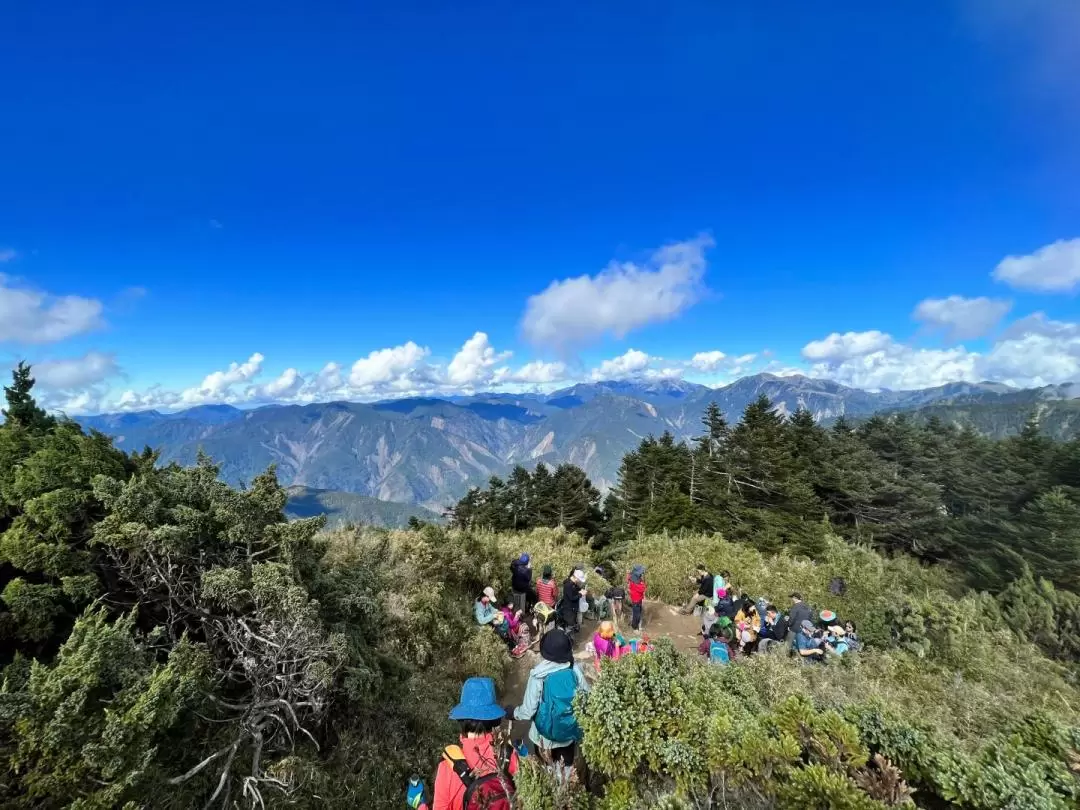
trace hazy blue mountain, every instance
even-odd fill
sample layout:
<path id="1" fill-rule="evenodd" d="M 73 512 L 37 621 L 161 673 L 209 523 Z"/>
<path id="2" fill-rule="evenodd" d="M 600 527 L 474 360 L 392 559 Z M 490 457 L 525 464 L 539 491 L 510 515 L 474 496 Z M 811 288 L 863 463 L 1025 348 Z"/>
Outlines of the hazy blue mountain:
<path id="1" fill-rule="evenodd" d="M 206 406 L 171 414 L 152 411 L 81 418 L 83 424 L 113 435 L 119 447 L 136 451 L 147 445 L 160 449 L 163 460 L 191 464 L 201 448 L 221 465 L 223 477 L 231 483 L 247 482 L 273 462 L 284 484 L 367 496 L 385 501 L 422 505 L 440 512 L 473 485 L 483 484 L 492 475 L 505 476 L 517 464 L 572 462 L 582 467 L 602 490 L 613 484 L 623 455 L 648 435 L 670 431 L 681 441 L 698 436 L 703 410 L 715 400 L 731 422 L 737 421 L 745 407 L 763 393 L 785 414 L 803 406 L 824 422 L 842 415 L 857 418 L 879 411 L 938 409 L 951 420 L 971 419 L 986 425 L 987 432 L 1016 430 L 1035 406 L 1052 406 L 1046 415 L 1058 431 L 1072 431 L 1073 398 L 1080 394 L 1080 386 L 1062 385 L 1024 391 L 994 383 L 956 383 L 918 391 L 862 391 L 827 380 L 758 374 L 717 389 L 684 382 L 667 381 L 582 383 L 548 394 L 481 394 L 448 398 L 417 398 L 366 404 L 341 402 L 239 410 L 228 406 Z"/>
<path id="2" fill-rule="evenodd" d="M 327 526 L 333 527 L 351 523 L 392 528 L 404 528 L 412 516 L 427 522 L 441 523 L 443 519 L 440 514 L 413 504 L 386 501 L 353 493 L 316 489 L 300 486 L 287 487 L 288 499 L 285 510 L 288 517 L 301 518 L 327 515 Z"/>

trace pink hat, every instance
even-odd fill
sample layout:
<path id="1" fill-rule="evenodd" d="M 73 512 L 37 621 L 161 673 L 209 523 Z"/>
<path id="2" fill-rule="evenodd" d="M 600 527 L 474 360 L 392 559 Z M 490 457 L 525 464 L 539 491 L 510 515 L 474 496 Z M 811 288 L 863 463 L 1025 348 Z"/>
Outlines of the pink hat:
<path id="1" fill-rule="evenodd" d="M 727 595 L 727 589 L 725 588 L 719 588 L 717 591 L 717 596 L 720 598 L 725 598 Z"/>

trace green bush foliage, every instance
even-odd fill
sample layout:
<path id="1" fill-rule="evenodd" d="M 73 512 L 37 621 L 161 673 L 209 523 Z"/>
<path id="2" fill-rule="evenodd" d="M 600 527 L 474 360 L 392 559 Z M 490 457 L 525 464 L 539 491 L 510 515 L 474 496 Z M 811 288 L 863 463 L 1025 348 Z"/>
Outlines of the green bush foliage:
<path id="1" fill-rule="evenodd" d="M 271 469 L 240 490 L 225 486 L 208 458 L 189 469 L 159 465 L 153 451 L 125 456 L 104 437 L 49 417 L 32 401 L 29 369 L 20 367 L 10 388 L 0 443 L 0 752 L 7 764 L 0 805 L 13 808 L 400 807 L 407 776 L 432 773 L 440 749 L 457 735 L 447 716 L 464 678 L 483 673 L 503 683 L 512 666 L 504 645 L 472 620 L 472 600 L 488 585 L 509 594 L 510 560 L 527 550 L 537 571 L 551 563 L 560 581 L 576 565 L 589 567 L 593 594 L 621 581 L 635 562 L 647 565 L 651 597 L 680 604 L 692 589 L 687 579 L 697 561 L 730 573 L 737 589 L 784 605 L 791 590 L 858 623 L 864 649 L 823 665 L 806 665 L 781 653 L 712 667 L 667 645 L 606 665 L 591 694 L 577 703 L 587 769 L 566 786 L 529 758 L 519 778 L 519 810 L 644 810 L 648 808 L 940 808 L 1065 810 L 1080 804 L 1080 695 L 1071 666 L 1080 648 L 1080 599 L 1071 588 L 1072 491 L 1056 484 L 1075 464 L 1074 447 L 1050 445 L 1029 431 L 1008 446 L 1010 463 L 1031 483 L 1004 507 L 1003 539 L 977 547 L 989 565 L 993 595 L 964 588 L 977 563 L 960 571 L 903 553 L 943 529 L 947 548 L 956 527 L 925 515 L 899 529 L 855 530 L 857 510 L 806 519 L 825 490 L 808 491 L 785 465 L 827 446 L 843 476 L 888 458 L 907 479 L 904 498 L 921 498 L 916 472 L 928 464 L 913 448 L 964 447 L 999 475 L 984 446 L 964 433 L 935 446 L 922 432 L 886 421 L 824 435 L 802 417 L 786 421 L 756 410 L 731 430 L 707 414 L 707 436 L 696 449 L 651 440 L 630 463 L 603 528 L 534 521 L 514 532 L 422 525 L 411 531 L 344 530 L 323 534 L 320 520 L 285 521 L 285 494 Z M 772 481 L 768 493 L 738 502 L 710 501 L 710 509 L 734 509 L 740 521 L 726 540 L 704 516 L 699 495 L 727 471 L 695 462 L 723 445 L 741 475 Z M 644 457 L 656 463 L 690 459 L 695 494 L 661 487 L 657 508 L 637 515 L 625 499 L 651 485 L 634 465 Z M 516 478 L 514 499 L 535 491 L 535 474 Z M 955 458 L 940 457 L 963 504 Z M 1009 556 L 1019 526 L 1024 560 Z M 829 592 L 835 576 L 848 583 L 842 597 Z M 964 532 L 985 531 L 985 513 Z M 609 577 L 590 571 L 600 561 Z"/>

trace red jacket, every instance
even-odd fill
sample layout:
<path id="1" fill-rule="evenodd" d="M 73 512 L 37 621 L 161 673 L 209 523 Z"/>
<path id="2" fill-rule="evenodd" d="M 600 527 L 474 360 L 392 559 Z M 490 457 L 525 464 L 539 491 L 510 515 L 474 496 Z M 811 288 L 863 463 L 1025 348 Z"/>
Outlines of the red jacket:
<path id="1" fill-rule="evenodd" d="M 465 791 L 465 786 L 448 762 L 441 760 L 436 772 L 432 810 L 462 810 Z M 497 766 L 492 735 L 488 734 L 477 738 L 460 737 L 460 746 L 470 768 L 478 775 L 493 772 Z M 515 751 L 511 756 L 508 769 L 511 776 L 516 774 L 518 767 L 518 759 Z"/>
<path id="2" fill-rule="evenodd" d="M 632 604 L 638 604 L 642 602 L 646 593 L 647 583 L 643 580 L 638 583 L 632 582 L 628 574 L 627 582 L 629 599 Z"/>
<path id="3" fill-rule="evenodd" d="M 541 579 L 536 582 L 535 587 L 538 599 L 551 607 L 555 606 L 558 590 L 557 583 L 553 580 L 547 580 Z"/>

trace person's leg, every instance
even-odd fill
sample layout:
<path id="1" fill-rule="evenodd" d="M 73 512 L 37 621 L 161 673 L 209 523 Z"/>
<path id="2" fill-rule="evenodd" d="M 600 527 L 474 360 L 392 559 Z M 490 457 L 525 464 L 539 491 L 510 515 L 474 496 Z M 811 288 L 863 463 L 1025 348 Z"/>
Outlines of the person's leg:
<path id="1" fill-rule="evenodd" d="M 513 591 L 512 594 L 514 609 L 524 612 L 526 603 L 526 594 L 522 592 Z"/>
<path id="2" fill-rule="evenodd" d="M 682 610 L 683 614 L 690 614 L 698 606 L 704 603 L 708 598 L 708 597 L 699 593 L 696 593 Z"/>
<path id="3" fill-rule="evenodd" d="M 632 614 L 631 617 L 631 625 L 632 629 L 636 630 L 640 629 L 640 626 L 642 614 L 642 603 L 638 602 L 639 603 L 631 603 Z"/>

